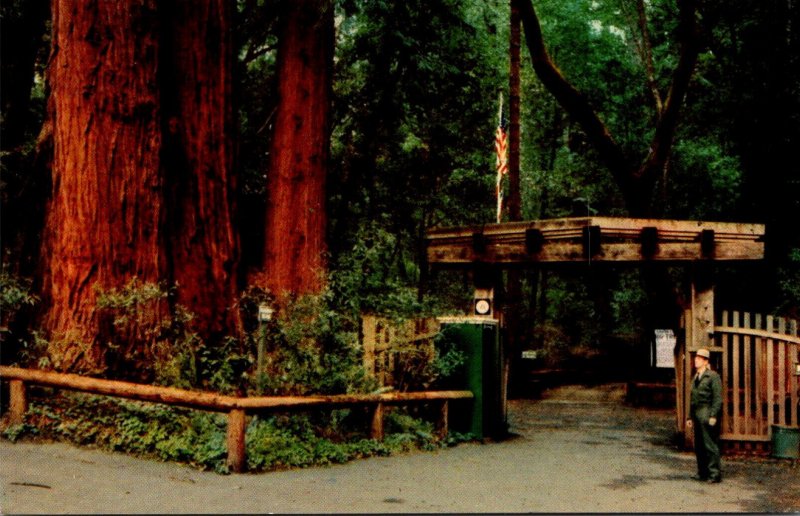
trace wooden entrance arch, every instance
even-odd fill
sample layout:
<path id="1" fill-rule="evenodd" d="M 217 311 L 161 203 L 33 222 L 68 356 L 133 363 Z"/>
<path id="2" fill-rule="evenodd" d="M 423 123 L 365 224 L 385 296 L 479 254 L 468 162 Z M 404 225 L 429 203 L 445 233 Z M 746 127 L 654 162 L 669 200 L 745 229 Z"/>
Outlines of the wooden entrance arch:
<path id="1" fill-rule="evenodd" d="M 650 262 L 688 264 L 692 273 L 691 299 L 684 316 L 685 340 L 676 347 L 676 424 L 679 432 L 684 432 L 685 402 L 692 371 L 687 366 L 691 352 L 701 347 L 714 348 L 715 311 L 714 298 L 713 264 L 719 261 L 743 261 L 763 259 L 765 226 L 761 224 L 605 217 L 578 217 L 431 229 L 427 234 L 427 261 L 432 268 L 502 268 L 544 266 L 554 264 L 605 262 L 626 263 L 636 266 Z"/>

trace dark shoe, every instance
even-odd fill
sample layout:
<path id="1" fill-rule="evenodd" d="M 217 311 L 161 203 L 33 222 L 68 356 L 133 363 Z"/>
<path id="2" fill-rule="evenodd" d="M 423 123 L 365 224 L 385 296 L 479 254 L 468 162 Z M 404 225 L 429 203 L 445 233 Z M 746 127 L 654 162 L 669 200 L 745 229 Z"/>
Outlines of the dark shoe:
<path id="1" fill-rule="evenodd" d="M 700 481 L 707 481 L 709 477 L 699 475 L 694 475 L 691 477 L 693 480 Z"/>

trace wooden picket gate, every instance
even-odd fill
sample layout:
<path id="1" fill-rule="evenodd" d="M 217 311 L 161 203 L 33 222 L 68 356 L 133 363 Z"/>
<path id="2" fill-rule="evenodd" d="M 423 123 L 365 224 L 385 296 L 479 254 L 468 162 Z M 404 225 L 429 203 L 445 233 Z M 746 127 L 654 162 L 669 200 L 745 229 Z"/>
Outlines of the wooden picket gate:
<path id="1" fill-rule="evenodd" d="M 723 386 L 723 411 L 721 425 L 721 439 L 730 443 L 766 443 L 772 440 L 772 425 L 800 428 L 800 377 L 797 370 L 800 359 L 800 338 L 797 321 L 770 316 L 732 311 L 723 311 L 714 325 L 709 340 L 712 367 L 721 374 Z M 678 427 L 683 430 L 682 422 L 688 418 L 691 372 L 691 349 L 684 353 L 679 353 L 677 362 L 678 386 Z"/>
<path id="2" fill-rule="evenodd" d="M 722 421 L 722 439 L 740 441 L 770 441 L 772 425 L 800 427 L 800 395 L 796 370 L 800 345 L 797 321 L 756 314 L 723 311 L 714 331 L 714 346 L 722 349 L 722 373 L 723 389 L 726 393 Z"/>

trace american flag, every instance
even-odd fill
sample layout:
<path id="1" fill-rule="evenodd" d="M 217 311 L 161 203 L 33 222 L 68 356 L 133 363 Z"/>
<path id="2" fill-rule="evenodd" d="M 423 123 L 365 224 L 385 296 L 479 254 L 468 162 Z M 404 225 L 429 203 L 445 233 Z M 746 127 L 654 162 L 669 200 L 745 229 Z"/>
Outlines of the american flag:
<path id="1" fill-rule="evenodd" d="M 507 163 L 508 141 L 506 127 L 506 122 L 502 114 L 502 106 L 501 108 L 500 120 L 495 134 L 496 168 L 497 173 L 496 184 L 497 208 L 497 222 L 500 223 L 502 218 L 503 202 L 503 179 L 508 173 L 508 161 Z"/>

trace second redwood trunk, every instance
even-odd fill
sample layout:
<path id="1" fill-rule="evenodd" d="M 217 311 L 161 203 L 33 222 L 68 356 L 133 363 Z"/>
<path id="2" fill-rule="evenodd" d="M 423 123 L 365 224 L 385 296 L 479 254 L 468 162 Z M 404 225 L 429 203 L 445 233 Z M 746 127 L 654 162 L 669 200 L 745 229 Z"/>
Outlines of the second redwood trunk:
<path id="1" fill-rule="evenodd" d="M 333 6 L 329 0 L 303 0 L 296 2 L 286 2 L 278 55 L 279 98 L 268 170 L 268 198 L 264 258 L 265 286 L 278 296 L 288 293 L 299 295 L 318 292 L 324 286 L 326 262 L 326 223 L 325 188 L 329 154 L 330 108 L 333 43 Z"/>

